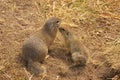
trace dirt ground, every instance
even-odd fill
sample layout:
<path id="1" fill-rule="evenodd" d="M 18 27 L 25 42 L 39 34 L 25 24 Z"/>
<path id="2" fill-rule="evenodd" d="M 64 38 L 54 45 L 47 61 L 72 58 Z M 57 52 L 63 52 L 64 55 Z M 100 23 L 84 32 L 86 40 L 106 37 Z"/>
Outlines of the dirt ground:
<path id="1" fill-rule="evenodd" d="M 79 0 L 39 0 L 0 0 L 0 80 L 120 80 L 120 25 L 120 1 L 118 0 Z M 58 34 L 52 46 L 51 47 L 51 51 L 45 61 L 43 65 L 44 66 L 46 67 L 47 71 L 46 73 L 36 77 L 36 76 L 30 74 L 21 63 L 20 56 L 21 52 L 21 48 L 24 40 L 41 28 L 46 20 L 52 16 L 56 16 L 62 19 L 62 26 L 64 26 L 70 28 L 73 33 L 77 36 L 86 47 L 86 49 L 88 52 L 89 57 L 87 63 L 85 67 L 80 67 L 72 69 L 68 68 L 71 64 L 66 58 L 69 56 L 66 56 L 67 50 L 66 46 L 64 44 L 64 40 L 59 31 Z"/>

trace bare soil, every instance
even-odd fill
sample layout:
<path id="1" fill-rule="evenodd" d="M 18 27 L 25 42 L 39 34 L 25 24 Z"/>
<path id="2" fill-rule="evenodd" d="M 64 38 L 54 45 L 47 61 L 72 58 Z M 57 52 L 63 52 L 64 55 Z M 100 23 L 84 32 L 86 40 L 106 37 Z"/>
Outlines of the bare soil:
<path id="1" fill-rule="evenodd" d="M 109 0 L 111 1 L 101 0 L 96 1 L 94 0 L 62 0 L 55 0 L 57 1 L 49 0 L 0 0 L 0 80 L 120 80 L 120 46 L 116 49 L 112 48 L 113 43 L 120 37 L 120 1 L 118 0 Z M 85 67 L 83 67 L 69 68 L 69 67 L 72 63 L 66 59 L 69 57 L 65 54 L 67 54 L 67 49 L 65 45 L 64 44 L 64 40 L 59 31 L 58 34 L 50 50 L 49 55 L 46 59 L 43 65 L 47 69 L 47 73 L 43 74 L 40 76 L 32 76 L 25 68 L 21 62 L 20 56 L 21 52 L 21 48 L 24 40 L 28 38 L 29 36 L 33 34 L 43 26 L 45 21 L 51 16 L 55 16 L 61 18 L 64 24 L 61 26 L 72 26 L 70 27 L 69 27 L 73 33 L 74 34 L 81 40 L 86 47 L 86 49 L 88 52 L 89 58 L 87 63 Z"/>

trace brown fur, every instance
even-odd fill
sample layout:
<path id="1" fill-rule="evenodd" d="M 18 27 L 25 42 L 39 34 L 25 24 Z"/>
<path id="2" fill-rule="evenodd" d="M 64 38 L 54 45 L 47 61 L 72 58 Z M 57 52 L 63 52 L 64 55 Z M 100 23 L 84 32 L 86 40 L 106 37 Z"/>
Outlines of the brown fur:
<path id="1" fill-rule="evenodd" d="M 66 44 L 71 55 L 71 57 L 74 63 L 72 66 L 82 66 L 86 64 L 87 58 L 87 52 L 86 52 L 84 47 L 77 38 L 76 36 L 71 33 L 71 32 L 64 28 L 61 28 L 59 29 L 62 34 L 64 37 Z"/>
<path id="2" fill-rule="evenodd" d="M 51 18 L 47 21 L 46 22 L 42 28 L 36 33 L 27 40 L 24 42 L 22 49 L 22 57 L 28 70 L 29 70 L 33 73 L 37 75 L 38 74 L 42 72 L 43 71 L 41 65 L 40 67 L 40 62 L 41 64 L 44 60 L 48 52 L 48 50 L 50 46 L 53 42 L 56 36 L 58 29 L 60 25 L 61 20 L 57 18 L 53 17 Z"/>

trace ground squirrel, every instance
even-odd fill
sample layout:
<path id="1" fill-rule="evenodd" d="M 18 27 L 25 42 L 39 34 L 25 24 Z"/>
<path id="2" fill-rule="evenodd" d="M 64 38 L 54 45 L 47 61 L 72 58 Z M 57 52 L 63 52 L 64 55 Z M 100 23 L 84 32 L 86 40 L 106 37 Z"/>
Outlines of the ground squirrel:
<path id="1" fill-rule="evenodd" d="M 75 35 L 74 35 L 68 30 L 64 28 L 59 28 L 59 29 L 63 36 L 65 40 L 65 42 L 66 44 L 72 59 L 74 64 L 71 66 L 82 66 L 86 64 L 87 58 L 87 53 L 84 48 L 84 47 L 80 42 Z"/>
<path id="2" fill-rule="evenodd" d="M 42 28 L 36 33 L 29 38 L 25 41 L 22 47 L 22 58 L 25 63 L 26 68 L 32 72 L 32 73 L 37 75 L 43 71 L 43 67 L 42 69 L 41 64 L 44 60 L 48 52 L 48 50 L 50 46 L 53 42 L 56 36 L 58 29 L 59 31 L 59 25 L 60 27 L 61 20 L 55 17 L 53 17 L 48 20 L 46 22 Z"/>

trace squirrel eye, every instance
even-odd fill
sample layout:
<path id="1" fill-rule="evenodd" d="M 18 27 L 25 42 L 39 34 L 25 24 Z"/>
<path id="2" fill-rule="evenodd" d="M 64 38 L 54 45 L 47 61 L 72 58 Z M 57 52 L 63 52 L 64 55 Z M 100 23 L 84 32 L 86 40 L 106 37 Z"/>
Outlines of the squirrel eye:
<path id="1" fill-rule="evenodd" d="M 57 24 L 61 23 L 59 22 L 61 21 L 56 21 Z"/>
<path id="2" fill-rule="evenodd" d="M 62 31 L 65 31 L 65 29 L 62 29 Z"/>

